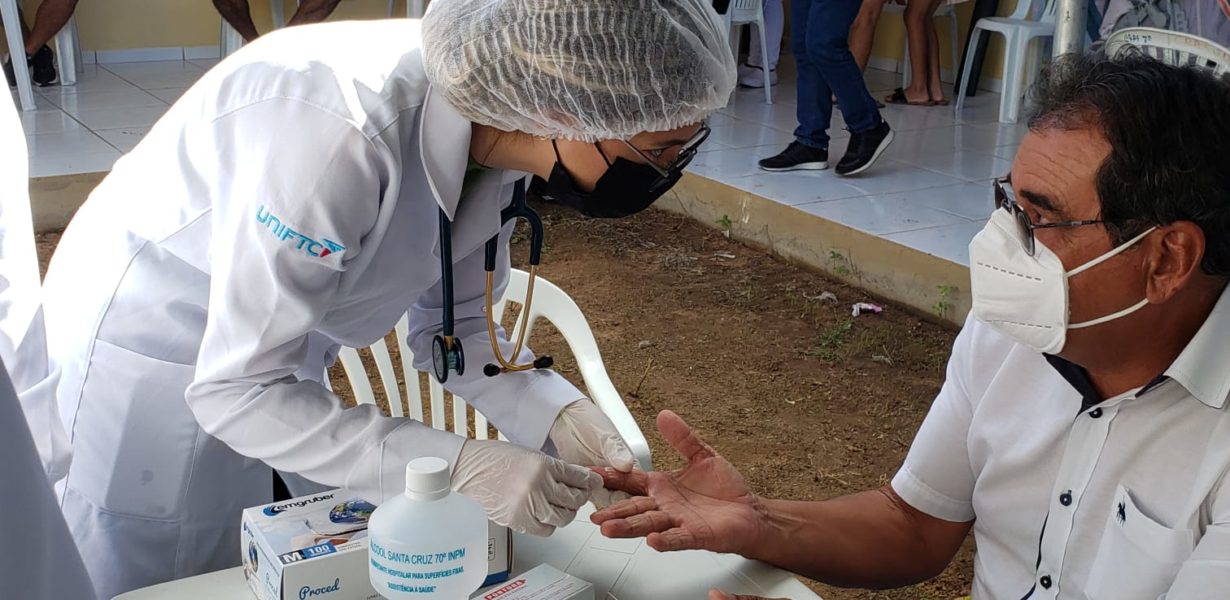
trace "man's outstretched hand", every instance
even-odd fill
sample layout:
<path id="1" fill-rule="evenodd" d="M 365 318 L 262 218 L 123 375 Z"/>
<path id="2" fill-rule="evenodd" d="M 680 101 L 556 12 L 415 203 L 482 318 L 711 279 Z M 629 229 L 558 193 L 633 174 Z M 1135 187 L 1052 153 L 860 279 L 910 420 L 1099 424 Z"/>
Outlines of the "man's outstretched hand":
<path id="1" fill-rule="evenodd" d="M 683 419 L 671 411 L 664 411 L 656 418 L 660 433 L 688 463 L 683 469 L 669 472 L 645 472 L 637 470 L 625 474 L 613 468 L 595 469 L 603 478 L 607 489 L 627 492 L 634 497 L 594 513 L 591 520 L 600 526 L 604 536 L 615 538 L 647 537 L 648 545 L 659 551 L 698 549 L 727 553 L 738 553 L 758 538 L 761 531 L 762 508 L 759 498 L 749 490 L 742 476 L 731 464 L 697 436 Z"/>

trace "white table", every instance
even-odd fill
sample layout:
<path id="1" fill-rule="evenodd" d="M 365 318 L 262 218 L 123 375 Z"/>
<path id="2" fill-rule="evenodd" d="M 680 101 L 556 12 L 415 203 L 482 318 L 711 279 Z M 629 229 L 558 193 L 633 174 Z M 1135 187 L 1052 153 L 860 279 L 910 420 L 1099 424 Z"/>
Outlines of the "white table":
<path id="1" fill-rule="evenodd" d="M 516 535 L 514 543 L 514 573 L 521 573 L 539 564 L 546 563 L 594 584 L 598 600 L 705 600 L 709 589 L 716 587 L 735 593 L 796 600 L 821 600 L 817 596 L 787 572 L 736 556 L 697 551 L 657 553 L 641 540 L 609 540 L 587 519 L 592 509 L 582 511 L 576 522 L 559 530 L 550 538 Z M 231 569 L 166 583 L 121 595 L 114 600 L 250 600 L 254 598 L 246 584 L 241 566 Z"/>

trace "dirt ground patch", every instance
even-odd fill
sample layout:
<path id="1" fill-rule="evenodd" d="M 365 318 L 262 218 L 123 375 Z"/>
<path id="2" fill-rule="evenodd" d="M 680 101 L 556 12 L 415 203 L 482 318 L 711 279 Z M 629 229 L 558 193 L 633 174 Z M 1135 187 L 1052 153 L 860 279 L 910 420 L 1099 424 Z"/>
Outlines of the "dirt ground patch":
<path id="1" fill-rule="evenodd" d="M 821 499 L 881 486 L 892 478 L 939 387 L 954 332 L 890 304 L 882 314 L 851 317 L 851 303 L 870 299 L 866 293 L 726 239 L 723 235 L 686 218 L 654 210 L 620 221 L 581 219 L 553 206 L 539 206 L 548 232 L 541 274 L 568 292 L 583 309 L 596 336 L 612 379 L 650 440 L 658 468 L 673 468 L 681 463 L 660 440 L 652 423 L 659 410 L 671 408 L 697 427 L 705 438 L 742 470 L 758 494 L 787 499 Z M 967 595 L 972 574 L 973 543 L 969 539 L 953 564 L 937 579 L 915 587 L 883 592 L 852 591 L 810 583 L 826 600 L 922 598 L 948 600 Z M 533 348 L 554 355 L 558 371 L 580 383 L 580 377 L 561 337 L 542 323 L 534 334 Z M 58 239 L 58 234 L 39 235 L 40 253 L 44 262 Z M 525 238 L 514 238 L 514 263 L 526 254 Z M 342 388 L 339 369 L 333 379 Z"/>

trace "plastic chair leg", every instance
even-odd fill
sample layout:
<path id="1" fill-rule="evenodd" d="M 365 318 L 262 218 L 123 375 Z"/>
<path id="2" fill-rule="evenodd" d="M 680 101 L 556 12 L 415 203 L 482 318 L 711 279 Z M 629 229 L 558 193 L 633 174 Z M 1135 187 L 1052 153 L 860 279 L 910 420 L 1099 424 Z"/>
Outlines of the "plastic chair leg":
<path id="1" fill-rule="evenodd" d="M 761 8 L 758 18 L 757 25 L 760 41 L 760 46 L 765 56 L 761 61 L 762 65 L 765 100 L 767 105 L 773 104 L 771 90 L 772 86 L 771 73 L 767 57 L 768 49 L 766 38 L 766 31 L 765 19 L 763 13 L 763 8 Z"/>
<path id="2" fill-rule="evenodd" d="M 955 11 L 949 12 L 951 38 L 950 36 L 951 68 L 954 75 L 959 66 L 959 22 Z"/>
<path id="3" fill-rule="evenodd" d="M 425 13 L 425 0 L 407 0 L 407 17 L 415 19 L 421 19 Z"/>
<path id="4" fill-rule="evenodd" d="M 1024 58 L 1021 54 L 1020 47 L 1020 32 L 1014 32 L 1006 36 L 1005 51 L 1005 58 L 1003 72 L 1003 86 L 1001 94 L 999 121 L 1005 123 L 1016 123 L 1019 108 Z"/>
<path id="5" fill-rule="evenodd" d="M 976 26 L 972 32 L 971 31 L 966 54 L 966 60 L 962 67 L 962 74 L 960 78 L 960 83 L 954 107 L 955 111 L 959 112 L 963 107 L 975 57 L 976 51 L 980 38 L 984 31 Z"/>
<path id="6" fill-rule="evenodd" d="M 60 84 L 62 86 L 76 85 L 80 53 L 75 33 L 75 17 L 71 17 L 69 21 L 55 37 Z"/>
<path id="7" fill-rule="evenodd" d="M 16 0 L 0 0 L 0 20 L 5 26 L 5 30 L 14 73 L 17 80 L 18 93 L 21 106 L 24 111 L 35 111 L 35 99 L 21 31 L 18 25 L 20 17 L 18 11 Z"/>
<path id="8" fill-rule="evenodd" d="M 912 82 L 912 64 L 911 55 L 909 51 L 908 36 L 906 36 L 904 40 L 903 53 L 903 58 L 901 62 L 902 68 L 902 89 L 909 87 Z"/>

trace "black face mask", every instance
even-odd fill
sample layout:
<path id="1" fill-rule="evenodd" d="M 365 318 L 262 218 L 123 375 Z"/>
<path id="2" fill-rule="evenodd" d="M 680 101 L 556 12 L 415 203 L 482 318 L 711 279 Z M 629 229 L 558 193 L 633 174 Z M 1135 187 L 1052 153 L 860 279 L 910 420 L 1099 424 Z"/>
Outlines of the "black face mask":
<path id="1" fill-rule="evenodd" d="M 675 185 L 682 176 L 682 169 L 672 169 L 664 175 L 650 165 L 638 163 L 619 157 L 612 163 L 608 161 L 608 169 L 597 182 L 592 192 L 585 192 L 579 189 L 572 178 L 562 164 L 556 147 L 557 160 L 548 181 L 535 177 L 531 186 L 534 191 L 547 200 L 571 207 L 587 217 L 598 218 L 623 218 L 643 211 Z"/>

